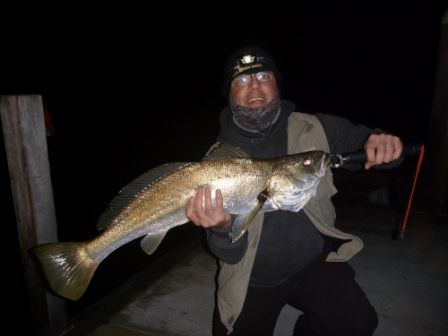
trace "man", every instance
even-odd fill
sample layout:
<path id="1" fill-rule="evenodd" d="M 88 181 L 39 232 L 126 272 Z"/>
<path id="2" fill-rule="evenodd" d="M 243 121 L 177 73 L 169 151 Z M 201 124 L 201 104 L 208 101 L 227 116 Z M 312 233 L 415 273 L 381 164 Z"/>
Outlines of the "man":
<path id="1" fill-rule="evenodd" d="M 276 211 L 258 215 L 248 233 L 233 244 L 229 236 L 232 226 L 232 216 L 224 210 L 221 191 L 216 190 L 216 203 L 212 202 L 211 190 L 207 187 L 200 190 L 189 201 L 186 207 L 186 215 L 194 224 L 206 228 L 209 248 L 220 261 L 220 273 L 218 278 L 217 305 L 214 316 L 213 335 L 272 335 L 279 313 L 284 305 L 288 304 L 302 311 L 294 329 L 294 335 L 371 335 L 377 327 L 377 315 L 364 293 L 354 279 L 354 271 L 346 261 L 362 248 L 362 242 L 358 237 L 344 233 L 334 227 L 335 216 L 331 198 L 336 193 L 330 169 L 319 185 L 317 193 L 300 212 Z M 354 151 L 362 148 L 366 150 L 368 158 L 365 168 L 393 161 L 401 157 L 402 143 L 398 137 L 369 129 L 361 125 L 354 125 L 346 119 L 322 114 L 311 115 L 297 112 L 293 103 L 280 99 L 279 88 L 280 75 L 272 57 L 266 50 L 256 46 L 242 47 L 231 55 L 227 63 L 225 73 L 224 90 L 229 99 L 229 106 L 223 110 L 220 116 L 221 130 L 217 141 L 238 147 L 255 158 L 267 158 L 316 149 L 334 153 Z"/>

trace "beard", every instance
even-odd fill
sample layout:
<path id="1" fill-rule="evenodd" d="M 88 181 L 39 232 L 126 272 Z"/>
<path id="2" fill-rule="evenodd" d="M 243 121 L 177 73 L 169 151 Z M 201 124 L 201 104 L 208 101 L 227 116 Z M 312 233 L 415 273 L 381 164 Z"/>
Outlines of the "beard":
<path id="1" fill-rule="evenodd" d="M 237 104 L 230 94 L 229 101 L 229 106 L 233 114 L 233 118 L 236 124 L 240 127 L 246 130 L 253 131 L 263 131 L 267 129 L 271 126 L 278 116 L 280 111 L 280 104 L 281 106 L 278 90 L 275 95 L 271 101 L 263 107 L 253 108 L 247 108 Z"/>

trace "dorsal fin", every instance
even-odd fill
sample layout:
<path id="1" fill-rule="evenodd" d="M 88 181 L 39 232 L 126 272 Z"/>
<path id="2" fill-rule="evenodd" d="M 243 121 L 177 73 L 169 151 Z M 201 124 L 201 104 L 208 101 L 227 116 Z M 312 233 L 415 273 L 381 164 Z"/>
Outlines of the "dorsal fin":
<path id="1" fill-rule="evenodd" d="M 106 228 L 122 210 L 125 207 L 141 192 L 157 181 L 161 178 L 190 164 L 189 162 L 175 162 L 173 163 L 163 164 L 152 169 L 141 175 L 128 184 L 118 192 L 118 193 L 110 202 L 103 213 L 101 214 L 97 223 L 97 229 L 102 230 Z"/>
<path id="2" fill-rule="evenodd" d="M 202 160 L 203 161 L 215 160 L 231 158 L 249 158 L 249 155 L 239 148 L 221 142 L 217 142 L 211 146 L 207 152 Z"/>

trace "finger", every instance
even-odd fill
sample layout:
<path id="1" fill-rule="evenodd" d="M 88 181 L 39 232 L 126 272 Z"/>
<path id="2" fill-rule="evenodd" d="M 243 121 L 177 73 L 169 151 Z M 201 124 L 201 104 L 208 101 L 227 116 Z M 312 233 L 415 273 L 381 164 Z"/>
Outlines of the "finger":
<path id="1" fill-rule="evenodd" d="M 367 156 L 367 161 L 365 164 L 365 169 L 370 169 L 370 167 L 374 164 L 375 160 L 375 147 L 371 146 L 372 145 L 367 145 L 365 148 L 365 149 Z"/>
<path id="2" fill-rule="evenodd" d="M 211 196 L 211 191 L 210 187 L 206 187 L 205 189 L 204 187 L 204 209 L 205 213 L 207 216 L 211 216 L 213 214 L 213 210 Z"/>
<path id="3" fill-rule="evenodd" d="M 391 135 L 387 140 L 385 147 L 384 158 L 384 163 L 388 163 L 392 161 L 393 159 L 394 151 L 393 140 Z"/>
<path id="4" fill-rule="evenodd" d="M 202 188 L 200 188 L 197 193 L 194 200 L 194 206 L 196 214 L 196 215 L 198 218 L 200 220 L 205 217 L 204 209 L 203 205 L 204 189 Z"/>
<path id="5" fill-rule="evenodd" d="M 227 213 L 224 208 L 223 202 L 223 198 L 221 190 L 217 189 L 215 193 L 215 208 L 214 206 L 215 212 L 215 217 L 218 222 L 222 222 L 226 220 L 227 218 Z"/>
<path id="6" fill-rule="evenodd" d="M 231 215 L 224 208 L 224 202 L 222 193 L 220 189 L 217 189 L 215 198 L 216 205 L 215 207 L 217 216 L 219 217 L 219 222 L 222 226 L 227 228 L 231 223 Z"/>
<path id="7" fill-rule="evenodd" d="M 195 212 L 194 205 L 194 197 L 190 197 L 187 202 L 185 210 L 186 217 L 192 222 L 196 225 L 198 225 L 199 224 L 198 219 Z"/>
<path id="8" fill-rule="evenodd" d="M 190 218 L 194 211 L 193 207 L 194 197 L 190 197 L 187 201 L 185 208 L 185 213 L 188 219 L 189 218 Z"/>
<path id="9" fill-rule="evenodd" d="M 386 157 L 386 147 L 387 141 L 385 141 L 383 140 L 378 143 L 375 153 L 375 157 L 374 162 L 376 165 L 384 163 L 385 155 Z"/>
<path id="10" fill-rule="evenodd" d="M 223 210 L 224 208 L 223 196 L 221 190 L 219 189 L 217 189 L 215 193 L 215 209 L 218 210 Z"/>
<path id="11" fill-rule="evenodd" d="M 398 137 L 394 136 L 393 139 L 393 145 L 394 149 L 392 159 L 395 160 L 401 157 L 403 149 L 403 145 L 401 139 Z"/>

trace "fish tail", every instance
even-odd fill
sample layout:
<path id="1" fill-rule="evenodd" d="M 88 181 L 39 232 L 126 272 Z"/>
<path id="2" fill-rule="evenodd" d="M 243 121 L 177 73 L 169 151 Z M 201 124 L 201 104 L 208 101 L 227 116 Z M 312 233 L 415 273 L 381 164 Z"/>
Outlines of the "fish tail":
<path id="1" fill-rule="evenodd" d="M 78 300 L 83 294 L 87 288 L 96 269 L 99 263 L 90 257 L 86 250 L 86 243 L 63 242 L 65 243 L 50 243 L 37 246 L 33 250 L 41 265 L 50 286 L 57 295 L 73 300 Z"/>

